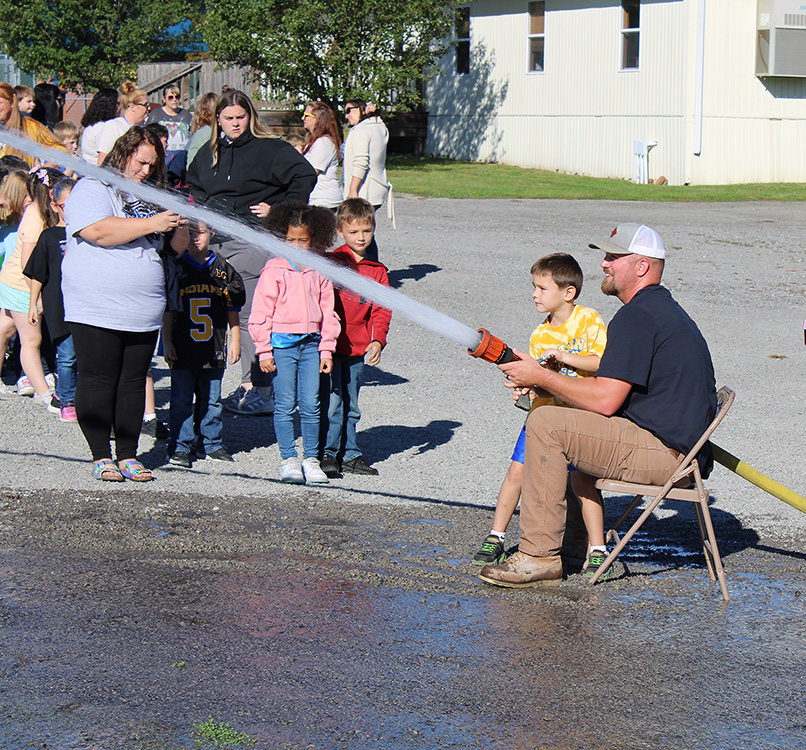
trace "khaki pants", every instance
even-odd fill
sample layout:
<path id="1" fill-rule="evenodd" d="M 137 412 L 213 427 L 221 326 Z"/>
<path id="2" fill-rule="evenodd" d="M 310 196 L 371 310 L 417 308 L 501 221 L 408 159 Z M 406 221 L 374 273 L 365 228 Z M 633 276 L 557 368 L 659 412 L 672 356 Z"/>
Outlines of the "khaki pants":
<path id="1" fill-rule="evenodd" d="M 520 518 L 521 533 L 520 549 L 528 554 L 542 557 L 560 554 L 566 523 L 566 487 L 569 464 L 597 478 L 609 478 L 642 483 L 663 484 L 678 465 L 678 455 L 650 433 L 624 418 L 608 417 L 578 409 L 552 406 L 545 406 L 532 412 L 526 423 L 526 444 Z"/>

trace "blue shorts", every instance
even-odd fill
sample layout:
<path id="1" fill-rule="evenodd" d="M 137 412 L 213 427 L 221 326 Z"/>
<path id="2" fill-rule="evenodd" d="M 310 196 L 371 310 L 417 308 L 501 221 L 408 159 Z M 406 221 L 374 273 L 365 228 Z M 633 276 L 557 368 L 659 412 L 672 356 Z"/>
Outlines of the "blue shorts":
<path id="1" fill-rule="evenodd" d="M 30 292 L 17 290 L 9 286 L 4 283 L 0 282 L 0 308 L 10 311 L 27 314 L 29 310 L 30 300 Z"/>
<path id="2" fill-rule="evenodd" d="M 525 456 L 525 425 L 521 430 L 510 460 L 523 464 Z"/>
<path id="3" fill-rule="evenodd" d="M 521 430 L 511 457 L 511 460 L 522 464 L 524 463 L 525 453 L 525 425 Z M 578 470 L 574 467 L 569 465 L 569 470 L 574 471 Z"/>

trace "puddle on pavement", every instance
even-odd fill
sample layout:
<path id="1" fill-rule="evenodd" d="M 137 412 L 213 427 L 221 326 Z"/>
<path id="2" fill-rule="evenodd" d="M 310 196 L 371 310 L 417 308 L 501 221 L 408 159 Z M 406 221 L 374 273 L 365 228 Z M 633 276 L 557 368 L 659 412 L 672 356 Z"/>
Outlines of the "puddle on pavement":
<path id="1" fill-rule="evenodd" d="M 0 749 L 162 750 L 197 747 L 191 724 L 213 718 L 257 738 L 257 748 L 472 749 L 574 750 L 599 746 L 615 748 L 792 748 L 806 743 L 806 721 L 799 694 L 800 675 L 806 665 L 799 632 L 804 616 L 803 598 L 790 582 L 754 573 L 730 574 L 731 603 L 724 605 L 702 566 L 655 573 L 658 566 L 632 561 L 632 575 L 625 585 L 589 587 L 578 576 L 549 591 L 498 592 L 475 581 L 472 568 L 444 573 L 440 590 L 394 587 L 360 579 L 340 562 L 279 553 L 203 561 L 152 559 L 95 561 L 27 556 L 0 569 L 0 692 L 3 696 Z"/>
<path id="2" fill-rule="evenodd" d="M 475 552 L 469 530 L 478 520 L 454 508 L 435 521 L 415 512 L 353 514 L 316 500 L 291 508 L 222 500 L 223 513 L 207 499 L 138 504 L 137 496 L 111 496 L 102 501 L 82 497 L 54 513 L 49 497 L 38 512 L 17 520 L 9 510 L 0 553 L 0 750 L 203 750 L 191 726 L 212 718 L 257 738 L 257 750 L 377 750 L 586 750 L 599 747 L 634 750 L 765 750 L 806 747 L 806 715 L 799 689 L 806 662 L 801 636 L 805 598 L 799 542 L 754 548 L 759 536 L 730 526 L 724 534 L 731 602 L 725 605 L 702 564 L 696 527 L 691 518 L 680 530 L 663 520 L 631 541 L 621 558 L 631 575 L 592 588 L 577 575 L 551 591 L 504 591 L 483 585 L 462 554 Z"/>

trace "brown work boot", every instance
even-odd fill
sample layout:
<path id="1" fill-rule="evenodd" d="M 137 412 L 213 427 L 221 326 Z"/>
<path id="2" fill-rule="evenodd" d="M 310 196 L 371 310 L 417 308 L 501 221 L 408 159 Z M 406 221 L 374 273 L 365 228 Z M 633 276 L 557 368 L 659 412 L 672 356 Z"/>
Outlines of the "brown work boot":
<path id="1" fill-rule="evenodd" d="M 558 586 L 562 581 L 563 570 L 561 557 L 557 555 L 546 557 L 535 557 L 519 551 L 512 555 L 499 565 L 490 565 L 483 567 L 479 574 L 480 579 L 491 584 L 505 587 L 518 588 L 541 586 Z"/>

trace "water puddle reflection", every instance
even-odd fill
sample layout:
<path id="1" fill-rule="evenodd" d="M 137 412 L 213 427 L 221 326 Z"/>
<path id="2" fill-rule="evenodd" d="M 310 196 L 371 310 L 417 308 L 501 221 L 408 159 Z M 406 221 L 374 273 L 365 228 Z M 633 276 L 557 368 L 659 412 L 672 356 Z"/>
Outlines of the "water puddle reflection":
<path id="1" fill-rule="evenodd" d="M 791 748 L 806 745 L 806 720 L 799 696 L 800 675 L 806 665 L 799 624 L 805 618 L 803 596 L 791 582 L 753 573 L 730 574 L 732 601 L 724 605 L 700 566 L 655 574 L 656 566 L 633 562 L 633 574 L 619 583 L 591 587 L 577 575 L 551 590 L 503 591 L 479 584 L 470 565 L 441 572 L 404 564 L 385 570 L 277 551 L 269 554 L 108 561 L 40 559 L 26 565 L 4 564 L 0 597 L 0 690 L 4 697 L 0 750 L 55 747 L 67 750 L 163 750 L 196 747 L 192 724 L 205 721 L 226 722 L 257 739 L 257 748 L 324 750 L 346 746 L 370 750 L 408 749 L 579 750 L 600 746 L 618 748 Z"/>

